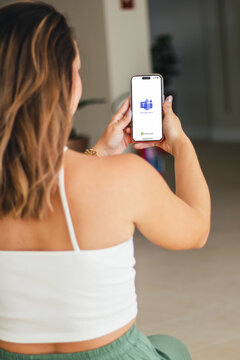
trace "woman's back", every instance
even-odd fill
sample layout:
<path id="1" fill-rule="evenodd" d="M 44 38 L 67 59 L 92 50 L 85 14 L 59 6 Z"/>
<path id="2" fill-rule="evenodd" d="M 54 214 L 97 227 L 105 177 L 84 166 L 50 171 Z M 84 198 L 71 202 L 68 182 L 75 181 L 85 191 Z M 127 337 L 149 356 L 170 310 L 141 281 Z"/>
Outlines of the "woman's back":
<path id="1" fill-rule="evenodd" d="M 125 271 L 125 277 L 129 278 L 125 285 L 125 293 L 131 302 L 130 292 L 135 290 L 128 273 L 134 262 L 133 248 L 131 242 L 134 229 L 134 225 L 131 221 L 131 210 L 126 210 L 126 200 L 124 196 L 125 189 L 119 185 L 119 177 L 113 167 L 109 157 L 104 159 L 92 158 L 82 154 L 78 154 L 69 150 L 65 155 L 64 162 L 65 184 L 67 199 L 79 248 L 83 250 L 93 250 L 86 254 L 94 254 L 94 249 L 110 248 L 111 258 L 117 264 L 119 260 L 124 266 L 120 265 L 121 271 Z M 15 220 L 7 218 L 0 221 L 0 230 L 2 234 L 0 246 L 0 255 L 9 254 L 20 251 L 16 261 L 21 261 L 21 255 L 26 255 L 27 262 L 27 251 L 36 251 L 35 255 L 40 254 L 45 257 L 44 251 L 53 251 L 54 261 L 58 259 L 58 252 L 65 250 L 64 256 L 69 252 L 69 256 L 73 255 L 73 247 L 67 227 L 60 193 L 58 191 L 53 198 L 54 213 L 49 216 L 47 221 L 36 222 L 38 221 Z M 113 341 L 129 329 L 135 320 L 136 304 L 125 304 L 126 311 L 121 314 L 123 327 L 115 326 L 116 330 L 96 340 L 76 341 L 68 343 L 64 342 L 35 344 L 18 344 L 16 340 L 12 343 L 10 342 L 0 341 L 0 347 L 9 351 L 17 351 L 23 353 L 46 353 L 80 351 L 92 349 L 106 344 Z M 124 317 L 129 318 L 129 311 L 134 312 L 134 316 L 131 321 L 126 324 Z M 72 260 L 71 265 L 75 261 L 76 265 L 73 269 L 80 266 L 80 257 L 76 263 L 77 253 Z M 100 273 L 106 267 L 103 260 L 98 272 L 99 277 L 104 276 Z M 117 296 L 117 287 L 112 297 L 124 295 L 124 288 Z M 117 156 L 116 163 L 126 159 L 126 156 Z M 58 275 L 63 279 L 68 271 L 61 269 L 62 273 Z M 94 330 L 100 333 L 104 331 L 97 325 Z M 113 302 L 108 293 L 110 304 L 116 304 L 117 299 Z M 120 273 L 121 283 L 123 283 L 124 274 Z M 100 253 L 100 257 L 106 256 L 105 252 Z M 53 273 L 50 269 L 49 282 Z M 96 254 L 97 262 L 95 268 L 100 260 Z M 89 276 L 89 287 L 91 287 L 91 281 Z M 37 290 L 39 284 L 34 284 Z M 41 261 L 37 265 L 40 269 Z M 110 265 L 109 270 L 114 272 Z M 124 243 L 124 248 L 119 244 Z M 34 257 L 32 264 L 34 268 Z M 103 305 L 101 310 L 105 311 Z M 112 308 L 108 306 L 111 313 Z M 118 314 L 115 308 L 114 313 Z M 25 275 L 27 279 L 28 271 Z M 89 321 L 89 331 L 91 332 Z M 57 321 L 52 322 L 56 325 Z M 115 259 L 114 256 L 120 257 Z"/>

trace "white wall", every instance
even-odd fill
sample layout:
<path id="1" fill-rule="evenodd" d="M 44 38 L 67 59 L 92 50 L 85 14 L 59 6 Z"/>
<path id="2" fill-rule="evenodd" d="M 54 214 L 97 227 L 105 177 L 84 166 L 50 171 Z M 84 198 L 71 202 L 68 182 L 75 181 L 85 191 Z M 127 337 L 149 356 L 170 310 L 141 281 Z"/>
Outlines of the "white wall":
<path id="1" fill-rule="evenodd" d="M 118 0 L 103 0 L 104 8 L 104 17 L 108 62 L 109 80 L 110 96 L 111 100 L 115 100 L 120 94 L 125 92 L 130 91 L 130 77 L 136 74 L 142 74 L 151 72 L 150 45 L 149 19 L 147 3 L 147 0 L 139 0 L 135 1 L 136 5 L 134 9 L 128 10 L 124 10 L 120 8 Z"/>

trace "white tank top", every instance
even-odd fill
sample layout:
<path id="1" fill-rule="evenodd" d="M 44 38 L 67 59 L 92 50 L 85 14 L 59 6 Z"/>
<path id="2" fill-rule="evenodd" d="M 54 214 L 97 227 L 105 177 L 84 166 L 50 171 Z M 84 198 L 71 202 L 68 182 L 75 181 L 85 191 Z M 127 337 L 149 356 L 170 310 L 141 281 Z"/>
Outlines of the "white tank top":
<path id="1" fill-rule="evenodd" d="M 94 339 L 112 332 L 120 328 L 132 320 L 137 314 L 137 298 L 135 288 L 135 263 L 133 237 L 123 243 L 109 248 L 94 250 L 81 250 L 78 245 L 70 214 L 64 186 L 64 169 L 62 166 L 59 176 L 59 187 L 66 220 L 71 240 L 74 250 L 54 251 L 0 251 L 0 340 L 19 343 L 37 343 L 70 342 Z"/>

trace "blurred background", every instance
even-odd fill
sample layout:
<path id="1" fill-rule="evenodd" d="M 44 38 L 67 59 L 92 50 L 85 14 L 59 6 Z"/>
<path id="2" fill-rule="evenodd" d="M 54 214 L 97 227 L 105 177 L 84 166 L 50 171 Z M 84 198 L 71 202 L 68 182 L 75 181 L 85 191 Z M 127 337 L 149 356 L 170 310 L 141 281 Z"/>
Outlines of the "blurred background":
<path id="1" fill-rule="evenodd" d="M 65 15 L 74 30 L 82 61 L 81 74 L 83 86 L 82 104 L 75 115 L 73 137 L 81 137 L 81 151 L 93 146 L 101 136 L 115 111 L 130 92 L 130 79 L 132 75 L 160 72 L 165 80 L 165 93 L 173 95 L 174 110 L 181 120 L 183 128 L 194 144 L 202 168 L 210 189 L 212 200 L 212 226 L 208 242 L 203 249 L 183 251 L 171 251 L 159 248 L 147 241 L 137 229 L 134 235 L 137 275 L 136 279 L 139 307 L 137 325 L 147 336 L 156 333 L 168 334 L 178 337 L 187 345 L 194 360 L 206 359 L 231 360 L 240 359 L 240 258 L 240 115 L 239 111 L 240 77 L 240 1 L 236 0 L 82 0 L 46 0 Z M 148 153 L 141 150 L 137 153 L 155 166 L 174 191 L 174 161 L 171 156 L 151 148 Z M 130 146 L 125 152 L 138 152 Z M 11 1 L 0 0 L 0 6 Z"/>

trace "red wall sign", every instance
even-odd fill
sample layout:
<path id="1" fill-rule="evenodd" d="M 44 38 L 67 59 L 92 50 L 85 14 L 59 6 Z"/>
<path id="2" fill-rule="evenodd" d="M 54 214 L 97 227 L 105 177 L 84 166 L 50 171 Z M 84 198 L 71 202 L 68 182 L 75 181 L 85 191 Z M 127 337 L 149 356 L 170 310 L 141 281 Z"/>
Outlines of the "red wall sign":
<path id="1" fill-rule="evenodd" d="M 135 1 L 133 0 L 120 0 L 120 7 L 123 9 L 133 9 L 135 6 Z"/>

